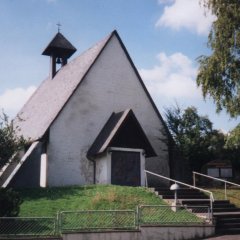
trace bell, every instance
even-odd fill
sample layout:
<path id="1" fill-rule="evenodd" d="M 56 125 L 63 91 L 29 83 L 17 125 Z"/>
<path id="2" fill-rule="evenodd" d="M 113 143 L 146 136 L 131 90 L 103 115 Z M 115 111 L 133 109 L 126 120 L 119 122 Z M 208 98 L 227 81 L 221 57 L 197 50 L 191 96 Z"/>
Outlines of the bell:
<path id="1" fill-rule="evenodd" d="M 62 63 L 61 58 L 58 57 L 56 60 L 57 65 L 58 64 L 61 64 Z"/>

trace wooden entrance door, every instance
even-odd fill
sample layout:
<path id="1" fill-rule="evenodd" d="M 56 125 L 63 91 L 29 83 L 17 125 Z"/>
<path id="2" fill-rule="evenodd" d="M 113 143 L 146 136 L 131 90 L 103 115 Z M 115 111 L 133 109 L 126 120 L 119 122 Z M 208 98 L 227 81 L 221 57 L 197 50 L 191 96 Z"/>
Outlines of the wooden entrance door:
<path id="1" fill-rule="evenodd" d="M 111 165 L 111 183 L 116 185 L 135 186 L 140 186 L 141 184 L 140 163 L 140 152 L 119 151 L 114 151 L 112 152 Z"/>

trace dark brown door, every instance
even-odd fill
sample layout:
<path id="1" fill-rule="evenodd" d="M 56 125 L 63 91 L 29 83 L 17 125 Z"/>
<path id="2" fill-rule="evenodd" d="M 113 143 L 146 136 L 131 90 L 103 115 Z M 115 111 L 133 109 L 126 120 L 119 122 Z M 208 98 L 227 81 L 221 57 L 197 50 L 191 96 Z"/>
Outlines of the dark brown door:
<path id="1" fill-rule="evenodd" d="M 117 151 L 116 151 L 112 151 L 111 174 L 111 183 L 116 185 L 135 186 L 140 186 L 141 181 L 140 168 L 140 153 L 138 152 Z"/>

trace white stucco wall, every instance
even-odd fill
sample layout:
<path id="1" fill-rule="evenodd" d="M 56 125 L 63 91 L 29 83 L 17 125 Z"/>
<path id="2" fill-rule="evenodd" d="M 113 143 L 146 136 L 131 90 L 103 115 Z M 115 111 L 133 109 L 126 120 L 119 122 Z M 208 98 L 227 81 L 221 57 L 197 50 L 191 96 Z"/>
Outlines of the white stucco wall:
<path id="1" fill-rule="evenodd" d="M 159 139 L 166 138 L 161 134 L 162 124 L 148 98 L 119 43 L 117 37 L 113 36 L 111 40 L 105 48 L 87 75 L 59 115 L 50 128 L 48 155 L 48 182 L 49 186 L 80 184 L 86 184 L 93 183 L 93 164 L 86 157 L 86 152 L 102 128 L 113 111 L 118 112 L 130 108 L 133 110 L 158 156 L 146 160 L 146 168 L 151 171 L 168 176 L 169 172 L 167 145 Z"/>
<path id="2" fill-rule="evenodd" d="M 102 156 L 97 158 L 96 159 L 96 184 L 111 184 L 111 154 L 109 153 L 107 153 Z"/>

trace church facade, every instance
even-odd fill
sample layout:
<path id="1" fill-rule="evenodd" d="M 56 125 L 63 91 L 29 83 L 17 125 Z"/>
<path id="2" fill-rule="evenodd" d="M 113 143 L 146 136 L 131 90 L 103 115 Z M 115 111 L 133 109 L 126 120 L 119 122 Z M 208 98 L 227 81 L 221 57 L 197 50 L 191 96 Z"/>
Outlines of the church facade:
<path id="1" fill-rule="evenodd" d="M 96 184 L 112 184 L 136 186 L 144 185 L 146 180 L 144 170 L 148 170 L 161 175 L 175 177 L 177 165 L 172 146 L 173 142 L 166 126 L 117 32 L 113 31 L 110 35 L 68 63 L 68 59 L 76 50 L 61 33 L 57 34 L 44 51 L 43 54 L 49 56 L 51 60 L 49 77 L 43 82 L 15 118 L 14 124 L 19 128 L 19 134 L 30 140 L 31 145 L 23 157 L 20 163 L 9 177 L 5 185 L 18 187 L 57 186 Z M 56 67 L 58 63 L 62 64 L 58 71 Z"/>

